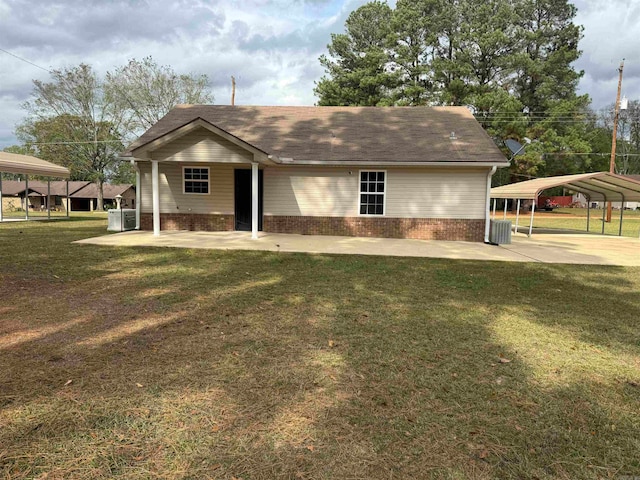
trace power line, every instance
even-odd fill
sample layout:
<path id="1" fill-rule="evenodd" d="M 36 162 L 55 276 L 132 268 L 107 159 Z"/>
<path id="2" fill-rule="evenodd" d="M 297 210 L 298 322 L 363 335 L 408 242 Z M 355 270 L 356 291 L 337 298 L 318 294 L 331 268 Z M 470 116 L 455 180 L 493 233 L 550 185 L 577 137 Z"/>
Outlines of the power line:
<path id="1" fill-rule="evenodd" d="M 0 51 L 1 51 L 22 61 L 36 67 L 49 73 L 51 73 L 52 72 L 48 69 L 34 63 L 26 59 L 1 48 L 0 47 Z"/>
<path id="2" fill-rule="evenodd" d="M 585 156 L 589 155 L 606 156 L 610 156 L 612 153 L 603 153 L 595 152 L 589 153 L 567 152 L 548 152 L 541 155 L 570 156 Z M 621 153 L 616 153 L 616 157 L 640 157 L 640 154 L 635 154 L 627 153 L 629 154 Z"/>

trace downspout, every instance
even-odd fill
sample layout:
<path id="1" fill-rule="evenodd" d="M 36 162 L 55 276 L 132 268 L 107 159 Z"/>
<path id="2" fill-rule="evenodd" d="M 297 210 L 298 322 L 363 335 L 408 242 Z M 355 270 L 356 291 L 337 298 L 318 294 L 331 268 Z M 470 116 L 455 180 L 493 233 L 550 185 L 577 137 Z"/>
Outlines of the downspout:
<path id="1" fill-rule="evenodd" d="M 489 171 L 487 175 L 486 197 L 485 210 L 485 226 L 484 243 L 489 244 L 490 218 L 490 199 L 491 181 L 492 177 L 498 168 L 494 165 Z"/>

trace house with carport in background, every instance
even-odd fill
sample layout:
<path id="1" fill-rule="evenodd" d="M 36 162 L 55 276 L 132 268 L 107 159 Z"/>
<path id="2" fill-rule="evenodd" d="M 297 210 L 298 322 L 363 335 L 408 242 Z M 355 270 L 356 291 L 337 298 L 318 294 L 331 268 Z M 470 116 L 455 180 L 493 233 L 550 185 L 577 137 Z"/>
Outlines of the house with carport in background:
<path id="1" fill-rule="evenodd" d="M 132 144 L 121 157 L 133 162 L 137 172 L 137 222 L 140 229 L 153 231 L 158 236 L 162 230 L 247 231 L 256 239 L 259 231 L 278 233 L 451 240 L 486 241 L 488 236 L 491 177 L 498 167 L 508 166 L 508 161 L 466 107 L 278 107 L 197 105 L 178 105 Z"/>

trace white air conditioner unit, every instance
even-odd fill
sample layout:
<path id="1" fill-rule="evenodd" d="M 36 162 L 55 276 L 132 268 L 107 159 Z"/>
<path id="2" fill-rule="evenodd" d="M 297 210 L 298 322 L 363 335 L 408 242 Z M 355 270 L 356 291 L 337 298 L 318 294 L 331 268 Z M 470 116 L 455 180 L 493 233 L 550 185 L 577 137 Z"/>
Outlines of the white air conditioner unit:
<path id="1" fill-rule="evenodd" d="M 489 239 L 490 243 L 497 245 L 507 244 L 511 244 L 511 221 L 507 220 L 490 220 L 490 232 Z"/>

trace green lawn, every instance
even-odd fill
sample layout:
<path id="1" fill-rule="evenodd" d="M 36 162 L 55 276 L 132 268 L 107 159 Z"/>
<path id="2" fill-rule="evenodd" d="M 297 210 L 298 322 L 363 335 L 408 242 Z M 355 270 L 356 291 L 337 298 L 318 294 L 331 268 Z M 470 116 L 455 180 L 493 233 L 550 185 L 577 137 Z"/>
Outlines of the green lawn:
<path id="1" fill-rule="evenodd" d="M 66 221 L 0 224 L 0 478 L 77 479 L 98 478 L 161 479 L 468 479 L 598 479 L 640 476 L 640 269 L 368 257 L 140 248 L 113 248 L 69 244 L 73 240 L 105 233 L 106 220 L 88 216 Z"/>
<path id="2" fill-rule="evenodd" d="M 565 230 L 574 230 L 580 232 L 586 232 L 587 220 L 587 209 L 560 208 L 550 212 L 534 212 L 534 228 L 539 228 Z M 640 211 L 634 210 L 625 210 L 623 214 L 623 223 L 622 236 L 638 238 L 640 234 Z M 602 209 L 592 209 L 590 213 L 590 232 L 598 234 L 602 233 Z M 605 222 L 605 235 L 618 235 L 620 223 L 620 210 L 613 210 L 611 222 Z M 522 228 L 528 227 L 530 220 L 530 212 L 521 212 L 519 224 Z M 509 212 L 506 218 L 515 222 L 515 213 Z M 496 212 L 496 219 L 503 219 L 503 212 Z"/>

